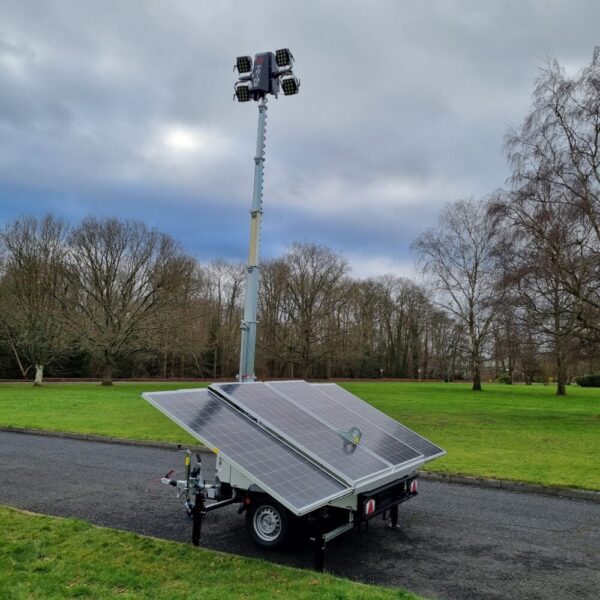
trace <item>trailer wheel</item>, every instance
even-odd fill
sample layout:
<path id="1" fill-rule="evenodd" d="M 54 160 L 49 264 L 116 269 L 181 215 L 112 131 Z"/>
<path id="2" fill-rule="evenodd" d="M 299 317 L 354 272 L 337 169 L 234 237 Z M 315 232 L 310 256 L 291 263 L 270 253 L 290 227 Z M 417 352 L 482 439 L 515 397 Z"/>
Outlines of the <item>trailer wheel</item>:
<path id="1" fill-rule="evenodd" d="M 287 541 L 289 530 L 289 519 L 287 511 L 281 504 L 269 498 L 257 499 L 253 505 L 246 510 L 246 526 L 254 543 L 263 548 L 270 549 L 280 548 Z"/>

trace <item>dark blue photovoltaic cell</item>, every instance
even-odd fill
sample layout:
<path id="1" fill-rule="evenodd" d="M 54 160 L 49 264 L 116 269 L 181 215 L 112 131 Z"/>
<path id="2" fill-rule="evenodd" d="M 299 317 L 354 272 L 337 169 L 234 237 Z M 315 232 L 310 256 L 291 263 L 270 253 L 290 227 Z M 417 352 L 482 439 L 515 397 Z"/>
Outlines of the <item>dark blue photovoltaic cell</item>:
<path id="1" fill-rule="evenodd" d="M 403 442 L 418 451 L 428 459 L 445 454 L 444 450 L 434 444 L 367 403 L 336 384 L 309 384 L 328 396 L 340 406 L 362 417 L 388 434 Z"/>
<path id="2" fill-rule="evenodd" d="M 347 439 L 337 431 L 311 415 L 263 383 L 235 383 L 233 384 L 214 384 L 209 387 L 227 398 L 236 406 L 248 413 L 269 428 L 275 431 L 294 445 L 316 459 L 318 463 L 328 467 L 350 483 L 391 469 L 391 465 L 360 446 L 349 443 Z"/>
<path id="3" fill-rule="evenodd" d="M 201 441 L 247 472 L 260 487 L 281 501 L 297 515 L 316 503 L 326 503 L 326 499 L 343 495 L 348 488 L 273 436 L 206 389 L 184 391 L 144 393 L 144 398 Z"/>
<path id="4" fill-rule="evenodd" d="M 306 381 L 297 380 L 291 381 L 268 382 L 266 385 L 280 393 L 302 408 L 308 411 L 334 428 L 347 431 L 354 427 L 358 427 L 362 434 L 359 445 L 373 452 L 395 466 L 420 458 L 422 454 L 384 431 L 361 416 L 343 406 Z"/>

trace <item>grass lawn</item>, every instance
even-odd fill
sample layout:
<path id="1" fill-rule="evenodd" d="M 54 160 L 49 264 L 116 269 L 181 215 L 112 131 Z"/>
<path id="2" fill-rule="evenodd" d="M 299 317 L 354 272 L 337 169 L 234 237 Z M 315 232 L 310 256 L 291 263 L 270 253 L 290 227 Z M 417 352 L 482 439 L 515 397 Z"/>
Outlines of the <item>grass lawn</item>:
<path id="1" fill-rule="evenodd" d="M 202 599 L 261 598 L 381 599 L 418 600 L 416 596 L 397 590 L 365 585 L 324 574 L 281 566 L 259 560 L 234 556 L 187 545 L 94 526 L 79 520 L 42 516 L 0 507 L 0 596 L 3 600 L 83 598 L 104 599 Z"/>
<path id="2" fill-rule="evenodd" d="M 600 389 L 569 387 L 567 398 L 556 398 L 553 386 L 485 385 L 482 393 L 472 393 L 468 385 L 435 383 L 356 382 L 343 384 L 346 388 L 445 448 L 449 455 L 431 463 L 428 469 L 441 472 L 507 479 L 525 482 L 600 490 Z M 41 388 L 17 384 L 0 386 L 0 425 L 82 432 L 140 439 L 191 443 L 193 439 L 139 397 L 142 391 L 196 387 L 198 384 L 118 384 L 110 388 L 92 384 L 50 384 Z"/>
<path id="3" fill-rule="evenodd" d="M 141 384 L 125 383 L 108 386 L 87 383 L 83 384 L 47 384 L 40 388 L 27 384 L 0 384 L 0 425 L 60 431 L 85 433 L 135 439 L 199 444 L 197 441 L 141 398 L 141 392 L 206 387 L 201 384 Z"/>
<path id="4" fill-rule="evenodd" d="M 443 447 L 448 454 L 426 466 L 431 471 L 513 480 L 534 483 L 600 490 L 600 389 L 569 387 L 567 397 L 555 397 L 553 386 L 485 385 L 483 393 L 472 392 L 468 385 L 428 383 L 414 384 L 380 383 L 343 384 L 349 390 Z"/>

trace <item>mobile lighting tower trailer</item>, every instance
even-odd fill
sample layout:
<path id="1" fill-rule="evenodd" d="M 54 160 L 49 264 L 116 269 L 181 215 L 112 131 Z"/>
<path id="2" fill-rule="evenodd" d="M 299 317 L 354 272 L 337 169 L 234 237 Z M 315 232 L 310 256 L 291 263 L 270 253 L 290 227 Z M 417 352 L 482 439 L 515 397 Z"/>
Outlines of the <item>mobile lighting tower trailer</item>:
<path id="1" fill-rule="evenodd" d="M 256 101 L 258 105 L 258 122 L 245 305 L 241 329 L 240 365 L 237 384 L 213 384 L 207 389 L 144 393 L 143 397 L 216 454 L 216 474 L 212 483 L 205 481 L 201 453 L 196 454 L 196 463 L 192 468 L 192 451 L 185 451 L 185 479 L 176 479 L 172 470 L 161 481 L 176 488 L 178 497 L 184 497 L 187 514 L 193 518 L 192 543 L 199 546 L 203 519 L 209 512 L 237 503 L 239 514 L 245 513 L 246 526 L 253 541 L 264 549 L 280 548 L 296 532 L 304 532 L 315 544 L 315 569 L 323 570 L 326 543 L 353 528 L 362 528 L 379 514 L 397 528 L 399 504 L 417 495 L 417 470 L 425 463 L 446 453 L 442 449 L 335 384 L 310 384 L 304 381 L 257 382 L 254 371 L 259 277 L 259 247 L 261 226 L 267 102 L 268 95 L 295 95 L 301 84 L 292 71 L 293 57 L 288 48 L 275 51 L 240 57 L 235 62 L 240 77 L 234 87 L 234 96 L 241 102 Z"/>
<path id="2" fill-rule="evenodd" d="M 191 468 L 191 453 L 187 451 L 185 479 L 177 480 L 169 472 L 162 481 L 177 488 L 178 496 L 183 496 L 189 516 L 193 517 L 192 542 L 199 545 L 202 518 L 209 512 L 237 502 L 240 514 L 245 512 L 248 531 L 255 544 L 267 549 L 280 548 L 295 530 L 305 533 L 315 542 L 315 568 L 322 570 L 326 543 L 354 527 L 359 528 L 378 515 L 389 518 L 392 528 L 398 527 L 398 505 L 417 495 L 417 471 L 423 464 L 444 454 L 442 449 L 335 384 L 310 384 L 303 380 L 212 384 L 206 389 L 145 393 L 143 397 L 216 454 L 216 475 L 212 484 L 205 481 L 200 454 L 195 467 Z"/>

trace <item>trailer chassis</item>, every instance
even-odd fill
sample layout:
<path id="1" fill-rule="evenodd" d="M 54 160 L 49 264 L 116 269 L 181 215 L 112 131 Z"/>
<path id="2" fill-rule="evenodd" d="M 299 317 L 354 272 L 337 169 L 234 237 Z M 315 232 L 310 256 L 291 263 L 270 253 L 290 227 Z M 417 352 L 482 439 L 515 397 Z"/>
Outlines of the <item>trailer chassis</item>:
<path id="1" fill-rule="evenodd" d="M 336 538 L 353 529 L 368 528 L 369 521 L 380 515 L 395 530 L 398 526 L 398 508 L 400 504 L 417 495 L 416 472 L 412 472 L 375 489 L 354 494 L 347 502 L 352 508 L 329 505 L 322 506 L 300 517 L 291 516 L 309 525 L 309 540 L 314 544 L 314 569 L 323 572 L 327 544 Z M 238 511 L 240 515 L 262 499 L 271 497 L 257 486 L 252 484 L 244 488 L 231 484 L 231 480 L 235 480 L 236 476 L 229 471 L 229 481 L 220 481 L 222 462 L 218 461 L 215 483 L 207 484 L 203 476 L 201 455 L 196 454 L 196 464 L 192 469 L 191 462 L 192 452 L 188 449 L 185 453 L 185 479 L 181 480 L 174 479 L 172 470 L 161 479 L 162 483 L 175 487 L 177 491 L 177 497 L 184 497 L 186 513 L 192 520 L 192 544 L 199 547 L 203 520 L 208 513 L 236 503 L 240 505 Z"/>

